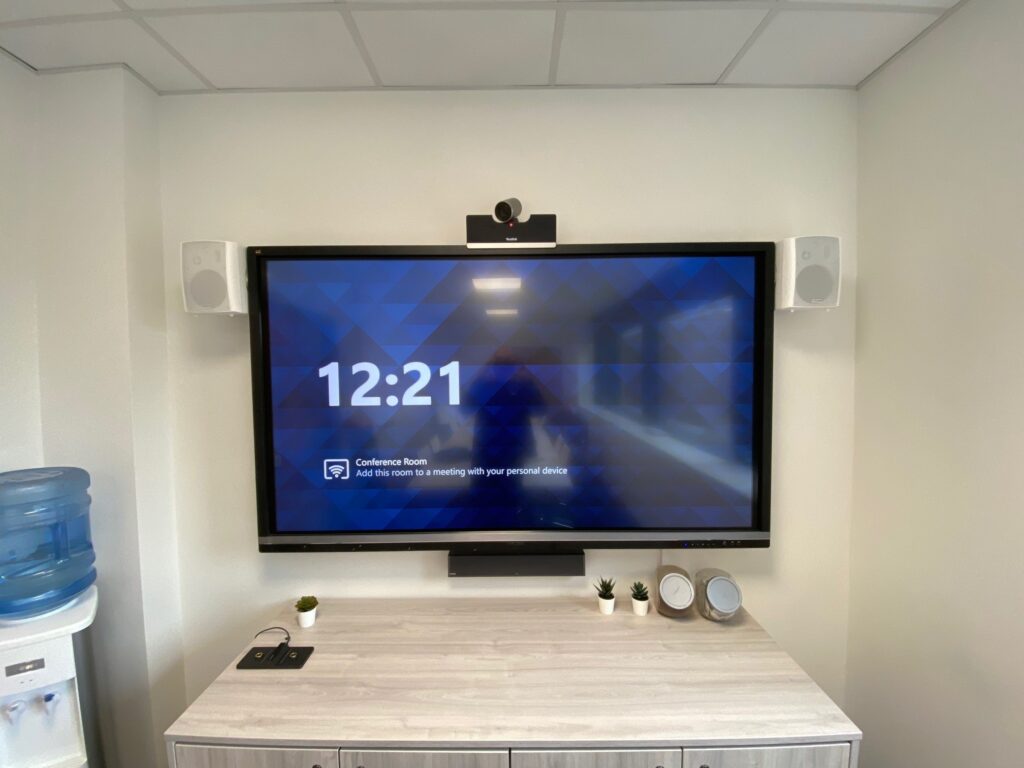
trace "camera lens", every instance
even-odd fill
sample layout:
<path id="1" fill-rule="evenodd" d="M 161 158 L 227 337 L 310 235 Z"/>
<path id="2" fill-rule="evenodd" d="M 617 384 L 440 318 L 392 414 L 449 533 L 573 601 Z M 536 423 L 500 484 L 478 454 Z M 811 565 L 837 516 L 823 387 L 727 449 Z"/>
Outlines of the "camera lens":
<path id="1" fill-rule="evenodd" d="M 494 217 L 500 222 L 507 222 L 514 218 L 516 218 L 522 213 L 522 207 L 521 202 L 515 198 L 508 198 L 497 203 L 494 210 Z"/>

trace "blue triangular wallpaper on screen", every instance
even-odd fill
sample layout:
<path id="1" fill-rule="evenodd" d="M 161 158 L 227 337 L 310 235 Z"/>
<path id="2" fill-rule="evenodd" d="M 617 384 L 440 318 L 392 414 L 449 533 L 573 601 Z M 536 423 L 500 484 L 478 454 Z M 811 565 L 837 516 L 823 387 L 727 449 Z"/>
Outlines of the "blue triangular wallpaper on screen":
<path id="1" fill-rule="evenodd" d="M 752 525 L 756 263 L 753 256 L 680 256 L 520 259 L 268 259 L 265 278 L 276 521 L 278 532 L 344 532 L 742 528 Z"/>

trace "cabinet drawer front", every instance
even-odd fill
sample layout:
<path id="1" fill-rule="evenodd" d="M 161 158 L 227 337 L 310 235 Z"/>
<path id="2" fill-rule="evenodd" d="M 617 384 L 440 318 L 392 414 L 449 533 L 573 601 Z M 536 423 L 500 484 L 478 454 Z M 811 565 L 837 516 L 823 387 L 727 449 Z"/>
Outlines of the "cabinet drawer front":
<path id="1" fill-rule="evenodd" d="M 175 749 L 176 768 L 338 768 L 338 750 L 279 748 L 259 748 L 224 746 L 205 746 L 176 744 Z"/>
<path id="2" fill-rule="evenodd" d="M 509 768 L 509 757 L 507 750 L 462 751 L 402 750 L 355 751 L 340 750 L 340 768 Z"/>
<path id="3" fill-rule="evenodd" d="M 682 751 L 678 749 L 671 750 L 548 750 L 526 751 L 513 750 L 511 754 L 512 768 L 680 768 L 682 761 Z"/>
<path id="4" fill-rule="evenodd" d="M 700 749 L 685 749 L 683 756 L 683 768 L 849 768 L 850 744 L 843 744 L 742 748 Z"/>

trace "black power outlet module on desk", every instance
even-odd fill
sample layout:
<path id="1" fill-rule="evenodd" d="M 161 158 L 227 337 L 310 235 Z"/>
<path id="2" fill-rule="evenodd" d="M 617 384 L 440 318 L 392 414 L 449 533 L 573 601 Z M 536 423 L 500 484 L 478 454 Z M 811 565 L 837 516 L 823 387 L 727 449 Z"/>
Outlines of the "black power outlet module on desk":
<path id="1" fill-rule="evenodd" d="M 292 647 L 290 633 L 282 627 L 271 627 L 260 631 L 256 637 L 266 632 L 274 630 L 285 632 L 286 640 L 274 647 L 266 646 L 259 646 L 251 648 L 236 665 L 236 669 L 301 669 L 314 651 L 314 647 Z"/>

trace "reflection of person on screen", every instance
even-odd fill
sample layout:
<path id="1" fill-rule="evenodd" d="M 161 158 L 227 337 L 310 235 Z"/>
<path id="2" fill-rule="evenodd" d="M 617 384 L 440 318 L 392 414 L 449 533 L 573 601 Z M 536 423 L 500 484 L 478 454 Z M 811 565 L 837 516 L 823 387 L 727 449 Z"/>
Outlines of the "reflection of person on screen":
<path id="1" fill-rule="evenodd" d="M 465 405 L 473 410 L 474 424 L 473 461 L 475 466 L 493 469 L 504 469 L 523 466 L 525 461 L 535 453 L 536 449 L 531 419 L 544 405 L 543 393 L 532 375 L 509 349 L 499 349 L 468 388 Z M 512 478 L 513 483 L 503 475 L 497 483 L 494 478 L 484 478 L 482 484 L 491 487 L 518 485 L 521 478 Z"/>
<path id="2" fill-rule="evenodd" d="M 369 415 L 358 411 L 354 411 L 345 418 L 341 428 L 336 433 L 334 439 L 337 444 L 343 446 L 351 452 L 359 451 L 364 453 L 369 457 L 379 457 L 379 451 L 376 444 L 376 433 L 375 426 Z"/>

